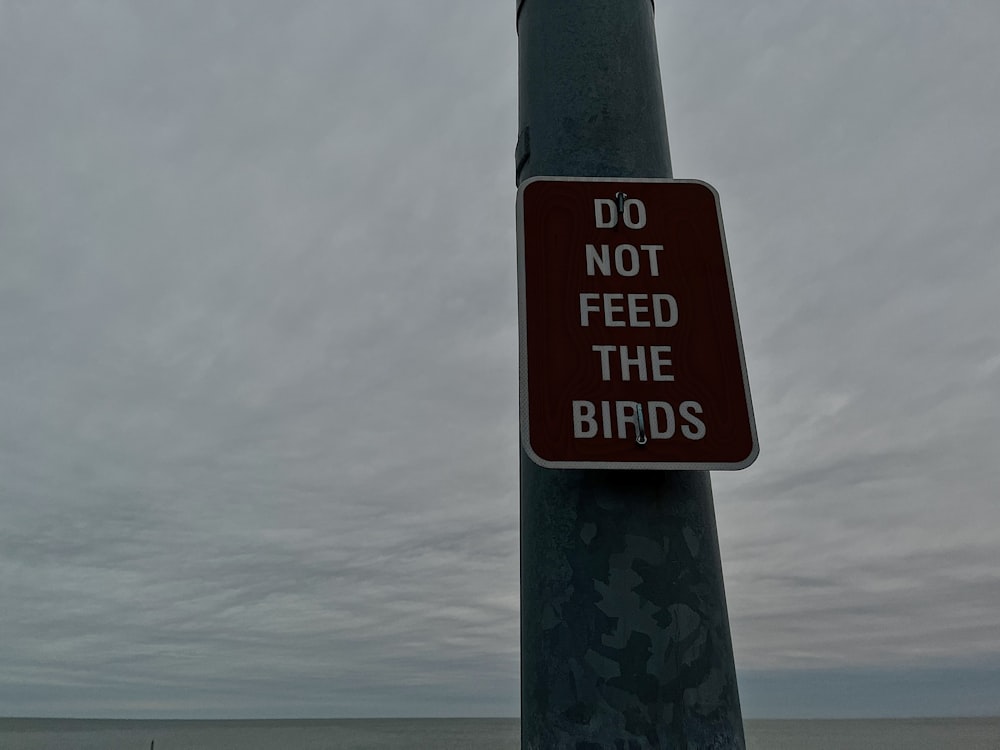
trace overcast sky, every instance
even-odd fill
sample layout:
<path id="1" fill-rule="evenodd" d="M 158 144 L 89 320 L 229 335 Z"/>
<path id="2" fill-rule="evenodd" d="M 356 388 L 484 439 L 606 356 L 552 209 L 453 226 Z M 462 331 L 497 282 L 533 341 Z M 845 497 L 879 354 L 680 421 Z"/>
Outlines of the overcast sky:
<path id="1" fill-rule="evenodd" d="M 517 59 L 513 1 L 307 0 L 0 0 L 0 715 L 210 716 L 515 715 L 518 709 L 517 362 L 514 200 Z M 1000 714 L 1000 149 L 1000 7 L 995 0 L 770 0 L 658 1 L 657 30 L 675 176 L 710 181 L 720 192 L 762 452 L 751 469 L 713 476 L 737 667 L 745 716 Z"/>

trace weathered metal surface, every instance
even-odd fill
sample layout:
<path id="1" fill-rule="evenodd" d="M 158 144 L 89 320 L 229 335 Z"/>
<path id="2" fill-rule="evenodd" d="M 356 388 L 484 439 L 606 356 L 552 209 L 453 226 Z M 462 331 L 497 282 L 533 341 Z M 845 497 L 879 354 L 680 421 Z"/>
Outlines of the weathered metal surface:
<path id="1" fill-rule="evenodd" d="M 531 157 L 522 170 L 521 180 L 538 175 L 608 177 L 672 177 L 651 5 L 641 0 L 527 0 L 522 7 L 519 35 L 519 132 L 531 126 Z"/>
<path id="2" fill-rule="evenodd" d="M 526 0 L 517 0 L 516 19 L 516 25 L 519 25 L 521 10 Z M 651 9 L 655 9 L 655 0 L 649 0 Z"/>
<path id="3" fill-rule="evenodd" d="M 704 472 L 550 470 L 539 467 L 521 453 L 522 747 L 531 750 L 668 750 L 743 749 L 744 742 L 709 475 Z M 671 177 L 671 172 L 651 6 L 648 0 L 529 0 L 519 5 L 520 131 L 523 135 L 516 158 L 519 182 L 537 175 L 605 177 Z"/>

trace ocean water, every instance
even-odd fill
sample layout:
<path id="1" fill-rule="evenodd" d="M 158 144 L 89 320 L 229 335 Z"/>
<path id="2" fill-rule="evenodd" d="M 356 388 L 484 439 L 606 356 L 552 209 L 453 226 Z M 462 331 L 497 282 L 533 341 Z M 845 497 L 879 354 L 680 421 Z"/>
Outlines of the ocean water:
<path id="1" fill-rule="evenodd" d="M 920 718 L 914 719 L 839 720 L 745 720 L 747 750 L 1000 750 L 1000 718 Z"/>
<path id="2" fill-rule="evenodd" d="M 154 750 L 482 750 L 519 750 L 519 721 L 515 719 L 452 719 L 221 721 L 135 721 L 51 719 L 0 719 L 0 750 L 147 750 L 155 741 Z M 1000 718 L 966 719 L 802 720 L 746 720 L 747 749 L 757 750 L 1000 750 Z"/>
<path id="3" fill-rule="evenodd" d="M 155 750 L 412 750 L 422 748 L 446 750 L 467 750 L 471 748 L 486 750 L 517 750 L 519 746 L 519 721 L 514 719 L 441 719 L 353 720 L 173 721 L 58 720 L 44 719 L 0 719 L 0 750 L 148 750 L 155 741 Z"/>

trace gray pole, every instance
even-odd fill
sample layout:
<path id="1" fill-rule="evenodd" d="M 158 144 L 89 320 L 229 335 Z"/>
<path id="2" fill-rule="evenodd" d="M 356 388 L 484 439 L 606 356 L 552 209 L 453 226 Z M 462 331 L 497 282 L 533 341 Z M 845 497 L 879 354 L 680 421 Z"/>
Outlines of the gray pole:
<path id="1" fill-rule="evenodd" d="M 521 450 L 521 565 L 522 747 L 526 750 L 597 750 L 744 749 L 744 740 L 709 475 L 705 472 L 550 470 L 535 465 Z M 518 183 L 534 176 L 631 177 L 672 177 L 650 0 L 518 0 L 520 131 L 516 155 Z"/>

